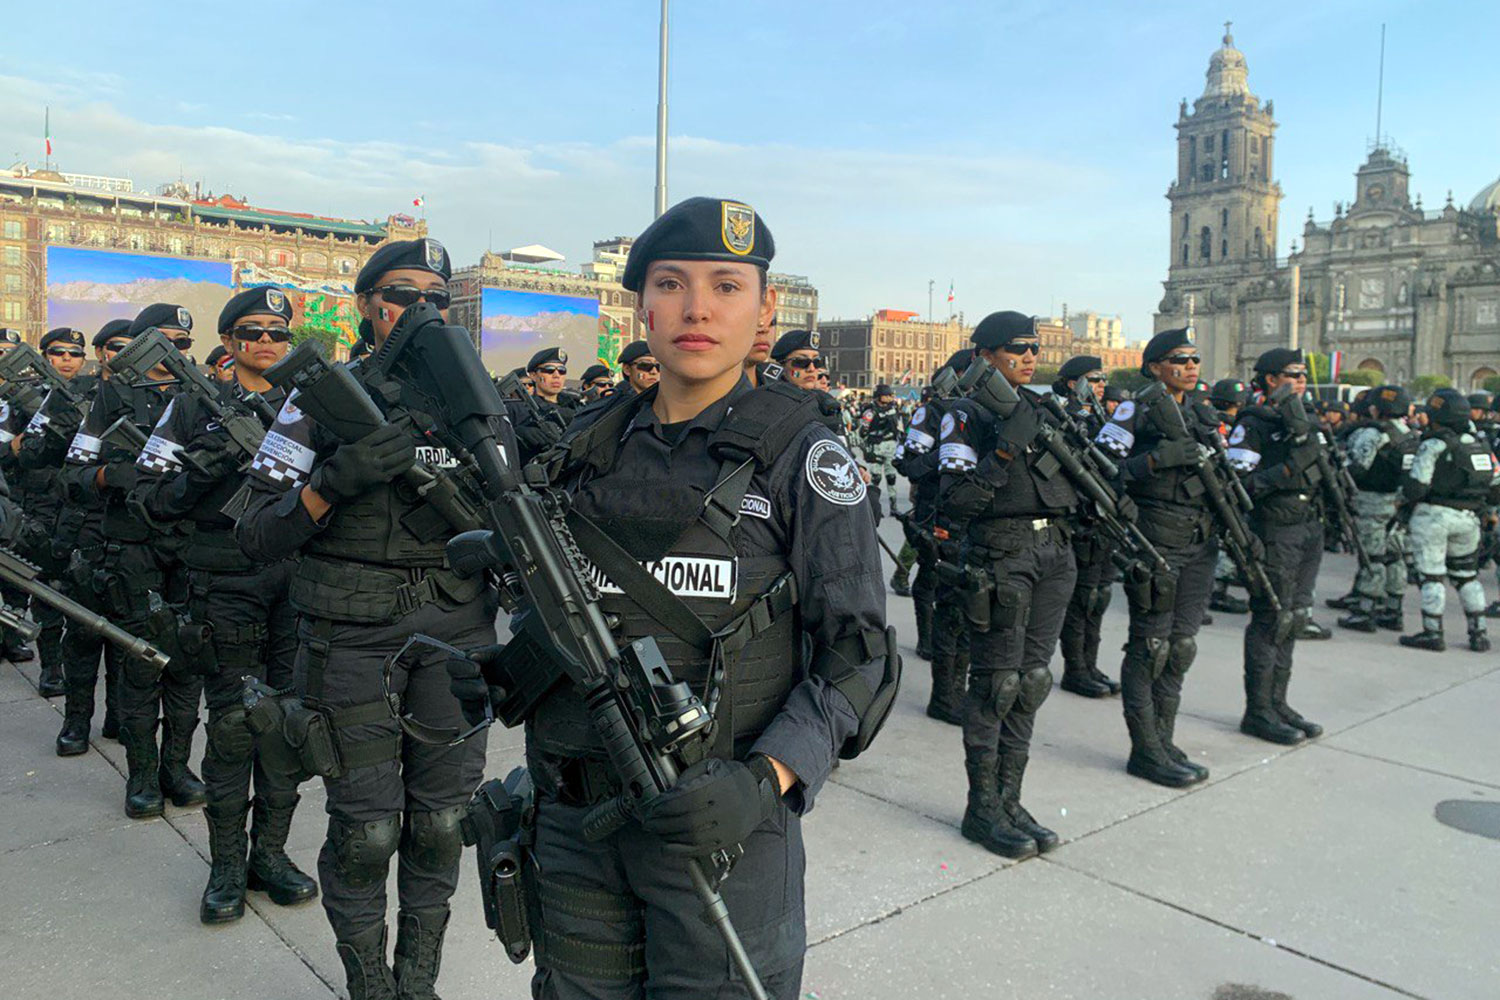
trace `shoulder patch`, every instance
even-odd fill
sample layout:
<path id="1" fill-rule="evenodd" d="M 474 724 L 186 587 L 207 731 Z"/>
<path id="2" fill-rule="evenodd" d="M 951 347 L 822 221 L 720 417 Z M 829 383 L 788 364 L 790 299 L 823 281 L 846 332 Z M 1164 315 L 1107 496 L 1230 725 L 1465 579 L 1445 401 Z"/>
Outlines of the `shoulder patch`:
<path id="1" fill-rule="evenodd" d="M 1238 425 L 1232 431 L 1229 438 L 1229 444 L 1234 445 L 1238 444 L 1244 440 L 1247 432 L 1244 425 Z"/>
<path id="2" fill-rule="evenodd" d="M 856 463 L 839 441 L 826 439 L 814 442 L 808 452 L 805 463 L 805 473 L 808 482 L 819 495 L 835 504 L 853 506 L 864 500 L 866 496 L 866 488 Z"/>
<path id="3" fill-rule="evenodd" d="M 754 494 L 747 493 L 741 501 L 739 510 L 740 514 L 770 520 L 772 511 L 771 503 L 768 498 Z"/>
<path id="4" fill-rule="evenodd" d="M 944 414 L 941 426 L 940 434 L 942 438 L 947 438 L 952 436 L 956 429 L 957 423 L 955 413 L 950 411 Z"/>
<path id="5" fill-rule="evenodd" d="M 1135 413 L 1136 405 L 1134 401 L 1130 400 L 1125 400 L 1118 404 L 1114 413 L 1112 419 L 1116 421 L 1124 421 L 1129 419 Z"/>

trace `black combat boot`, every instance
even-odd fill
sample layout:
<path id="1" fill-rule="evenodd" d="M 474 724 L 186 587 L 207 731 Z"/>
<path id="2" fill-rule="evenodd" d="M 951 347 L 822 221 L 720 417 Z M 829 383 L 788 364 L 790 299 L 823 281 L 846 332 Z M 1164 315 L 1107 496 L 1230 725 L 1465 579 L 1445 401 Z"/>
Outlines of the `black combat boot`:
<path id="1" fill-rule="evenodd" d="M 66 687 L 61 664 L 57 662 L 47 663 L 45 655 L 39 679 L 38 692 L 42 697 L 47 698 L 62 696 L 66 694 Z"/>
<path id="2" fill-rule="evenodd" d="M 1340 597 L 1325 599 L 1325 604 L 1328 608 L 1345 611 L 1352 610 L 1356 605 L 1359 599 L 1358 592 L 1352 589 L 1350 592 Z"/>
<path id="3" fill-rule="evenodd" d="M 1272 681 L 1272 705 L 1280 719 L 1288 725 L 1300 731 L 1308 738 L 1317 738 L 1325 732 L 1322 726 L 1305 718 L 1287 704 L 1286 698 L 1290 679 L 1291 667 L 1289 663 L 1285 667 L 1277 666 L 1273 672 Z"/>
<path id="4" fill-rule="evenodd" d="M 118 674 L 119 669 L 115 647 L 110 644 L 106 644 L 104 655 L 105 693 L 104 716 L 101 727 L 102 738 L 120 741 L 119 701 L 121 684 Z"/>
<path id="5" fill-rule="evenodd" d="M 1376 622 L 1379 628 L 1399 632 L 1404 631 L 1404 617 L 1402 607 L 1402 597 L 1386 597 L 1382 602 L 1375 615 Z"/>
<path id="6" fill-rule="evenodd" d="M 997 756 L 994 752 L 980 753 L 967 749 L 966 769 L 969 781 L 968 803 L 961 825 L 961 834 L 993 853 L 1018 861 L 1033 857 L 1038 853 L 1038 845 L 1034 839 L 1016 826 L 1004 809 L 1000 800 Z"/>
<path id="7" fill-rule="evenodd" d="M 1108 684 L 1094 673 L 1089 664 L 1087 638 L 1084 632 L 1090 597 L 1078 604 L 1076 592 L 1074 602 L 1070 606 L 1059 641 L 1064 663 L 1063 673 L 1059 685 L 1062 690 L 1089 698 L 1103 698 L 1111 694 Z"/>
<path id="8" fill-rule="evenodd" d="M 962 689 L 955 682 L 956 665 L 951 655 L 937 655 L 932 661 L 932 688 L 926 714 L 930 717 L 949 724 L 962 725 Z"/>
<path id="9" fill-rule="evenodd" d="M 1112 600 L 1113 584 L 1105 583 L 1096 590 L 1095 604 L 1096 620 L 1084 639 L 1084 662 L 1088 664 L 1088 670 L 1097 682 L 1107 687 L 1111 696 L 1118 695 L 1121 690 L 1121 685 L 1098 668 L 1098 652 L 1101 638 L 1099 626 Z"/>
<path id="10" fill-rule="evenodd" d="M 178 808 L 188 808 L 203 805 L 206 800 L 206 787 L 188 766 L 193 730 L 196 726 L 196 719 L 187 725 L 178 724 L 164 718 L 162 723 L 163 735 L 159 781 L 162 794 L 170 799 Z"/>
<path id="11" fill-rule="evenodd" d="M 889 582 L 892 590 L 897 596 L 906 597 L 911 597 L 911 590 L 908 580 L 907 573 L 898 566 Z"/>
<path id="12" fill-rule="evenodd" d="M 1332 631 L 1314 620 L 1308 615 L 1296 628 L 1295 637 L 1300 640 L 1306 640 L 1317 641 L 1332 639 Z"/>
<path id="13" fill-rule="evenodd" d="M 1247 601 L 1229 594 L 1228 589 L 1228 581 L 1216 581 L 1209 604 L 1211 610 L 1225 613 L 1238 614 L 1244 614 L 1248 612 L 1249 608 Z"/>
<path id="14" fill-rule="evenodd" d="M 336 950 L 345 969 L 349 1000 L 398 1000 L 395 977 L 386 959 L 387 930 L 382 923 L 362 933 L 336 941 Z"/>
<path id="15" fill-rule="evenodd" d="M 1375 633 L 1378 629 L 1378 622 L 1374 612 L 1374 600 L 1367 597 L 1360 597 L 1356 605 L 1349 614 L 1337 619 L 1337 625 L 1342 628 L 1367 633 Z"/>
<path id="16" fill-rule="evenodd" d="M 42 696 L 48 698 L 60 696 L 66 694 L 66 686 L 61 645 L 63 630 L 60 623 L 43 628 L 37 638 L 37 648 L 41 663 L 39 691 Z"/>
<path id="17" fill-rule="evenodd" d="M 1146 640 L 1132 639 L 1126 643 L 1122 674 L 1124 715 L 1132 746 L 1127 765 L 1127 773 L 1166 787 L 1179 788 L 1195 784 L 1199 779 L 1196 773 L 1174 761 L 1162 745 L 1153 692 L 1154 677 L 1164 668 L 1167 649 L 1164 641 L 1156 655 L 1149 649 Z M 1161 659 L 1161 666 L 1154 666 L 1153 654 Z"/>
<path id="18" fill-rule="evenodd" d="M 1486 617 L 1496 618 L 1500 618 L 1500 600 L 1496 600 L 1486 607 L 1484 613 Z"/>
<path id="19" fill-rule="evenodd" d="M 394 972 L 399 1000 L 440 1000 L 434 989 L 440 966 L 442 944 L 449 917 L 449 908 L 445 906 L 439 908 L 409 911 L 404 910 L 399 914 L 397 938 L 394 951 Z"/>
<path id="20" fill-rule="evenodd" d="M 1399 638 L 1400 644 L 1405 647 L 1440 652 L 1446 650 L 1441 616 L 1422 614 L 1422 631 L 1414 635 L 1404 635 Z"/>
<path id="21" fill-rule="evenodd" d="M 3 645 L 0 645 L 0 655 L 14 664 L 29 662 L 35 658 L 35 654 L 31 647 L 14 631 L 6 630 L 3 639 Z"/>
<path id="22" fill-rule="evenodd" d="M 1245 668 L 1246 709 L 1240 724 L 1240 732 L 1274 743 L 1285 745 L 1294 745 L 1303 741 L 1304 733 L 1286 722 L 1277 711 L 1273 703 L 1273 668 L 1253 670 L 1248 662 Z"/>
<path id="23" fill-rule="evenodd" d="M 932 639 L 931 635 L 934 607 L 930 601 L 919 601 L 914 606 L 917 630 L 917 640 L 915 652 L 920 659 L 933 660 Z"/>
<path id="24" fill-rule="evenodd" d="M 999 791 L 1002 808 L 1017 829 L 1034 840 L 1039 853 L 1046 853 L 1058 847 L 1059 837 L 1055 832 L 1041 825 L 1019 801 L 1023 780 L 1029 757 L 1026 752 L 1001 750 L 999 762 Z"/>
<path id="25" fill-rule="evenodd" d="M 56 755 L 60 757 L 69 757 L 86 753 L 89 745 L 90 720 L 88 716 L 69 711 L 64 717 L 63 725 L 56 739 L 55 746 Z"/>
<path id="26" fill-rule="evenodd" d="M 1468 643 L 1471 650 L 1477 652 L 1486 652 L 1491 650 L 1491 642 L 1487 634 L 1487 628 L 1483 612 L 1466 614 L 1468 626 Z"/>
<path id="27" fill-rule="evenodd" d="M 274 903 L 283 907 L 315 899 L 319 891 L 317 882 L 295 866 L 285 852 L 292 816 L 299 798 L 294 792 L 288 801 L 270 802 L 266 796 L 258 794 L 254 800 L 247 888 L 265 892 Z"/>
<path id="28" fill-rule="evenodd" d="M 245 828 L 246 811 L 242 806 L 215 803 L 206 806 L 205 811 L 209 835 L 211 862 L 210 876 L 200 903 L 200 922 L 211 925 L 236 921 L 244 915 L 247 880 L 247 838 Z"/>
<path id="29" fill-rule="evenodd" d="M 164 804 L 158 776 L 159 761 L 154 722 L 122 728 L 121 740 L 126 750 L 128 771 L 125 810 L 127 817 L 138 819 L 162 816 Z"/>
<path id="30" fill-rule="evenodd" d="M 1181 749 L 1174 742 L 1176 716 L 1179 710 L 1181 698 L 1177 696 L 1163 696 L 1155 699 L 1155 706 L 1158 730 L 1162 746 L 1168 757 L 1179 766 L 1193 773 L 1197 782 L 1206 781 L 1210 773 L 1207 767 L 1195 762 Z"/>

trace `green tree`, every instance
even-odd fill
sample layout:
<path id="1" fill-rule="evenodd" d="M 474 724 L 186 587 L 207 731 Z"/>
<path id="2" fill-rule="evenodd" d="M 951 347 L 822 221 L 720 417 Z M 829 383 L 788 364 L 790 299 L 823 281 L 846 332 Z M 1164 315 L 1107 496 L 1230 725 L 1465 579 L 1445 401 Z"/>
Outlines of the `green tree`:
<path id="1" fill-rule="evenodd" d="M 1440 388 L 1452 388 L 1452 381 L 1448 376 L 1437 374 L 1423 374 L 1412 379 L 1410 385 L 1410 391 L 1413 397 L 1419 400 L 1423 400 L 1436 390 Z"/>
<path id="2" fill-rule="evenodd" d="M 1487 392 L 1500 393 L 1500 375 L 1495 375 L 1485 379 L 1482 384 L 1482 389 Z"/>
<path id="3" fill-rule="evenodd" d="M 1367 369 L 1353 369 L 1341 373 L 1339 381 L 1345 384 L 1373 387 L 1384 384 L 1384 374 L 1378 371 Z"/>
<path id="4" fill-rule="evenodd" d="M 1057 379 L 1059 371 L 1059 367 L 1049 366 L 1038 366 L 1035 370 L 1031 384 L 1039 387 L 1044 386 L 1049 386 Z"/>
<path id="5" fill-rule="evenodd" d="M 291 328 L 291 345 L 294 347 L 306 340 L 314 340 L 321 344 L 327 357 L 335 358 L 340 345 L 340 340 L 338 330 L 306 324 L 302 324 Z"/>
<path id="6" fill-rule="evenodd" d="M 1146 387 L 1151 380 L 1135 369 L 1121 368 L 1109 373 L 1108 384 L 1134 392 L 1138 392 Z"/>

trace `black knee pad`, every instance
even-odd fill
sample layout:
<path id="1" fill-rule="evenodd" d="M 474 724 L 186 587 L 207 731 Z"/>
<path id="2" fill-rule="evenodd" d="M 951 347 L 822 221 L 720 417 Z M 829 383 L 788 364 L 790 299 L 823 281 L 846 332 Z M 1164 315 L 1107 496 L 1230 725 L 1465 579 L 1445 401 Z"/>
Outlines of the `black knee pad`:
<path id="1" fill-rule="evenodd" d="M 1028 712 L 1035 712 L 1050 694 L 1053 682 L 1051 671 L 1046 667 L 1035 667 L 1020 674 L 1018 678 L 1019 693 L 1016 702 L 1016 707 Z"/>
<path id="2" fill-rule="evenodd" d="M 1112 600 L 1113 590 L 1112 584 L 1104 584 L 1094 589 L 1094 612 L 1102 616 L 1107 610 Z"/>
<path id="3" fill-rule="evenodd" d="M 1475 551 L 1466 555 L 1448 555 L 1446 565 L 1450 577 L 1463 576 L 1472 576 L 1477 575 L 1479 560 L 1479 552 L 1477 548 Z"/>
<path id="4" fill-rule="evenodd" d="M 1164 670 L 1170 655 L 1170 645 L 1169 640 L 1162 638 L 1146 638 L 1145 642 L 1147 654 L 1147 661 L 1152 679 L 1158 678 Z"/>
<path id="5" fill-rule="evenodd" d="M 460 822 L 465 812 L 465 806 L 457 805 L 432 812 L 411 812 L 407 814 L 405 827 L 402 833 L 400 847 L 402 859 L 413 867 L 431 874 L 446 874 L 459 860 L 463 847 Z"/>
<path id="6" fill-rule="evenodd" d="M 220 714 L 212 712 L 206 727 L 208 753 L 224 763 L 234 763 L 250 760 L 254 747 L 254 737 L 247 724 L 245 710 L 241 707 L 234 707 Z"/>
<path id="7" fill-rule="evenodd" d="M 1021 689 L 1020 675 L 1017 671 L 1007 670 L 976 674 L 971 680 L 971 685 L 983 709 L 992 712 L 997 720 L 1004 718 L 1016 701 Z"/>
<path id="8" fill-rule="evenodd" d="M 1181 636 L 1170 639 L 1169 663 L 1178 674 L 1185 674 L 1195 660 L 1197 649 L 1196 638 L 1189 636 Z"/>
<path id="9" fill-rule="evenodd" d="M 336 815 L 330 815 L 327 835 L 334 854 L 334 869 L 350 887 L 365 888 L 384 883 L 387 876 L 390 858 L 395 854 L 401 838 L 401 825 L 399 817 L 393 814 L 374 821 L 362 823 L 349 822 Z"/>

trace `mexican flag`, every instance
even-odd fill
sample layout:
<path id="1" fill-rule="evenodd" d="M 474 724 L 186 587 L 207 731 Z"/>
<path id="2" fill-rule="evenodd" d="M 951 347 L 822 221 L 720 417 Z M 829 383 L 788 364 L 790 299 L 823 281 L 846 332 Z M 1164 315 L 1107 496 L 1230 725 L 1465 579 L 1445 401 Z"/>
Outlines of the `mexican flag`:
<path id="1" fill-rule="evenodd" d="M 46 156 L 49 157 L 53 154 L 53 147 L 50 135 L 50 106 L 46 108 L 44 120 L 44 139 Z"/>

